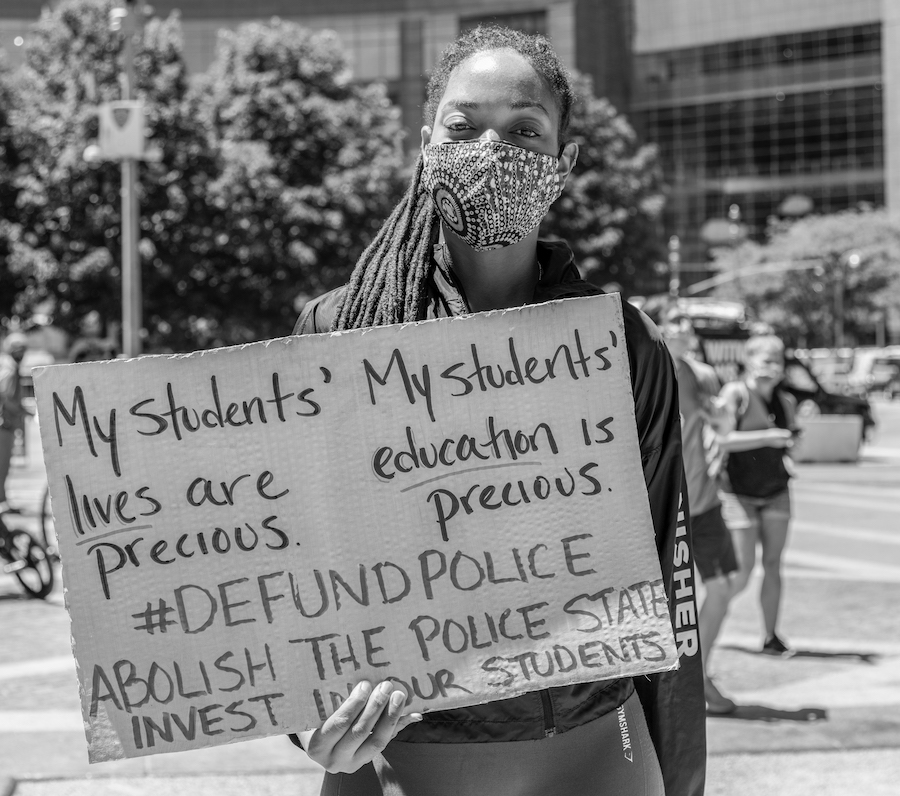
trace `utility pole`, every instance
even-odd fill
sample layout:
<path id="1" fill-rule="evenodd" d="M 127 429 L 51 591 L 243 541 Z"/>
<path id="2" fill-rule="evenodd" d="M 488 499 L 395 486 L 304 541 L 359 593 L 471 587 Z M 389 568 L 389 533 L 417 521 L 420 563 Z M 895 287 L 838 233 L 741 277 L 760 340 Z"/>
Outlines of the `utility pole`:
<path id="1" fill-rule="evenodd" d="M 123 353 L 128 357 L 138 356 L 141 352 L 142 300 L 142 286 L 139 249 L 140 211 L 137 190 L 138 163 L 135 158 L 127 157 L 121 160 L 121 251 L 122 317 Z M 134 87 L 134 53 L 135 37 L 142 23 L 142 0 L 126 0 L 124 7 L 120 12 L 120 29 L 123 34 L 122 99 L 126 101 L 133 99 Z"/>
<path id="2" fill-rule="evenodd" d="M 122 35 L 122 62 L 120 76 L 121 101 L 100 103 L 96 109 L 100 120 L 98 141 L 87 146 L 84 152 L 86 162 L 115 161 L 121 164 L 121 293 L 122 315 L 122 351 L 127 358 L 141 355 L 142 301 L 141 265 L 139 249 L 140 227 L 140 210 L 137 192 L 138 178 L 138 164 L 140 160 L 158 162 L 163 156 L 160 146 L 146 143 L 144 127 L 143 102 L 133 98 L 135 91 L 134 58 L 135 54 L 135 41 L 142 28 L 145 11 L 143 0 L 124 0 L 110 11 L 110 29 Z"/>

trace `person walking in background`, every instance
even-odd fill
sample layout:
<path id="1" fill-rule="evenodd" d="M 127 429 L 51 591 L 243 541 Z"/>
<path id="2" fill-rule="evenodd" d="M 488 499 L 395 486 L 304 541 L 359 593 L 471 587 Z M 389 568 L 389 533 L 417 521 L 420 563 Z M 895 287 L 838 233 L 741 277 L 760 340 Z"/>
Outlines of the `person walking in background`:
<path id="1" fill-rule="evenodd" d="M 682 429 L 682 447 L 695 560 L 705 591 L 698 618 L 701 652 L 704 668 L 704 691 L 708 713 L 718 715 L 733 713 L 736 708 L 734 701 L 721 693 L 709 674 L 712 651 L 727 612 L 734 588 L 734 573 L 739 569 L 731 535 L 724 521 L 714 469 L 717 431 L 722 413 L 717 400 L 720 387 L 719 380 L 713 368 L 689 356 L 696 343 L 693 323 L 675 306 L 664 311 L 658 322 L 676 366 Z"/>
<path id="2" fill-rule="evenodd" d="M 22 388 L 19 369 L 27 347 L 27 338 L 21 332 L 10 332 L 0 344 L 0 514 L 10 511 L 6 491 L 6 482 L 10 467 L 15 440 L 16 431 L 23 429 L 25 417 L 28 413 L 23 404 L 22 397 Z"/>
<path id="3" fill-rule="evenodd" d="M 319 333 L 452 316 L 601 293 L 581 278 L 565 242 L 538 240 L 539 223 L 564 187 L 578 154 L 577 144 L 564 138 L 573 97 L 566 71 L 546 39 L 503 28 L 478 28 L 463 35 L 446 49 L 429 80 L 421 152 L 408 191 L 357 264 L 348 284 L 308 303 L 294 329 L 295 334 Z M 701 796 L 705 774 L 705 722 L 700 659 L 686 653 L 678 669 L 646 677 L 610 679 L 528 693 L 466 708 L 404 715 L 406 693 L 390 681 L 375 685 L 363 682 L 322 726 L 292 738 L 327 770 L 322 793 L 361 796 L 434 796 L 478 793 L 507 796 L 616 794 L 620 796 Z M 638 309 L 624 304 L 625 341 L 630 359 L 637 429 L 664 584 L 670 597 L 675 591 L 674 563 L 683 468 L 674 368 L 657 329 Z M 621 733 L 627 725 L 633 752 L 623 757 Z"/>
<path id="4" fill-rule="evenodd" d="M 734 596 L 746 587 L 755 564 L 757 543 L 762 549 L 763 579 L 759 596 L 765 628 L 765 638 L 761 652 L 774 655 L 789 655 L 791 650 L 777 632 L 782 592 L 781 563 L 787 540 L 791 513 L 789 486 L 790 473 L 785 458 L 795 435 L 795 399 L 779 387 L 784 375 L 784 345 L 780 339 L 772 335 L 752 336 L 746 343 L 744 354 L 745 370 L 743 379 L 725 384 L 720 394 L 725 410 L 720 444 L 727 455 L 723 481 L 723 509 L 726 523 L 733 534 L 738 555 L 739 568 L 734 585 Z"/>

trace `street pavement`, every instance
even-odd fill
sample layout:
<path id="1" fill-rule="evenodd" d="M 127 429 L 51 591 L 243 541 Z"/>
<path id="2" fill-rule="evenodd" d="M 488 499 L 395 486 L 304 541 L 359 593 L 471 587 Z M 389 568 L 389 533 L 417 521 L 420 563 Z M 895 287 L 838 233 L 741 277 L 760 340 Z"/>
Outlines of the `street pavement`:
<path id="1" fill-rule="evenodd" d="M 900 404 L 877 403 L 879 428 L 856 464 L 800 464 L 793 488 L 795 519 L 786 558 L 782 632 L 798 653 L 787 660 L 759 654 L 762 630 L 757 601 L 759 572 L 733 606 L 711 665 L 718 684 L 741 705 L 735 715 L 708 718 L 708 796 L 807 796 L 841 796 L 860 793 L 875 796 L 900 794 L 900 549 Z M 154 756 L 88 766 L 77 687 L 61 584 L 47 601 L 26 600 L 13 577 L 0 575 L 0 796 L 167 796 L 171 794 L 304 796 L 318 793 L 322 772 L 284 738 L 277 737 L 199 751 Z M 34 528 L 45 481 L 35 438 L 29 438 L 31 456 L 16 461 L 12 475 L 11 501 L 27 510 L 21 524 Z"/>

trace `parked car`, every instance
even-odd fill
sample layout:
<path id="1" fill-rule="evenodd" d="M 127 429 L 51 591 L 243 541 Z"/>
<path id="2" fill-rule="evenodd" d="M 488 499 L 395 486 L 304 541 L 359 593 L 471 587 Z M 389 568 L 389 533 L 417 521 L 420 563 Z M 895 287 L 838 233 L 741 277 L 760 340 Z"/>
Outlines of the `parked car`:
<path id="1" fill-rule="evenodd" d="M 900 398 L 900 346 L 889 346 L 884 348 L 869 349 L 861 352 L 857 355 L 853 368 L 848 377 L 850 382 L 858 389 L 868 394 L 879 393 L 890 399 Z"/>
<path id="2" fill-rule="evenodd" d="M 884 357 L 875 360 L 867 387 L 869 391 L 881 392 L 890 400 L 900 397 L 900 357 Z"/>
<path id="3" fill-rule="evenodd" d="M 869 400 L 865 397 L 854 396 L 825 389 L 807 365 L 793 356 L 787 356 L 785 364 L 785 377 L 782 386 L 797 399 L 798 407 L 798 414 L 802 416 L 829 415 L 846 415 L 857 414 L 861 416 L 863 421 L 863 437 L 868 438 L 876 424 L 875 418 Z"/>
<path id="4" fill-rule="evenodd" d="M 743 368 L 743 347 L 751 334 L 752 322 L 741 302 L 720 300 L 715 298 L 683 297 L 678 300 L 679 308 L 691 318 L 698 341 L 697 358 L 713 366 L 723 383 L 738 378 Z M 870 435 L 876 424 L 871 406 L 865 394 L 854 395 L 826 388 L 805 362 L 789 353 L 786 358 L 784 387 L 797 399 L 799 413 L 803 416 L 859 414 L 862 418 L 864 439 Z"/>

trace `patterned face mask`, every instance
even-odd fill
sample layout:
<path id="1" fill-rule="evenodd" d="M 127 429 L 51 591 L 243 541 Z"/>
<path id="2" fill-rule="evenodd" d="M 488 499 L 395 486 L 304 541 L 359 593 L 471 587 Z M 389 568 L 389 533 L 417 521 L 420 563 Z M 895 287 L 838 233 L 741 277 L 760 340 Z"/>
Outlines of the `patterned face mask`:
<path id="1" fill-rule="evenodd" d="M 444 223 L 477 252 L 499 248 L 519 242 L 537 226 L 563 189 L 557 172 L 558 158 L 534 152 L 502 142 L 480 140 L 432 144 L 425 146 L 423 182 L 429 192 Z"/>

